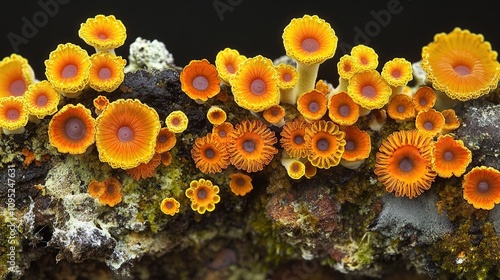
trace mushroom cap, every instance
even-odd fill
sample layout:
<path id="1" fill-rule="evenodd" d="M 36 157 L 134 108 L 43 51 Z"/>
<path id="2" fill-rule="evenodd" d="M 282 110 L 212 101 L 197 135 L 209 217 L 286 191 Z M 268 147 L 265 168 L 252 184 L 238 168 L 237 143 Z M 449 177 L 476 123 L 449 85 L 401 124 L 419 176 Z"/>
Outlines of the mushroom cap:
<path id="1" fill-rule="evenodd" d="M 168 127 L 162 127 L 159 132 L 157 136 L 156 141 L 155 151 L 160 154 L 170 150 L 174 147 L 177 142 L 177 139 L 175 133 L 169 130 Z"/>
<path id="2" fill-rule="evenodd" d="M 152 108 L 136 99 L 119 99 L 110 103 L 107 107 L 96 119 L 96 144 L 100 160 L 107 163 L 114 168 L 130 169 L 140 164 L 149 162 L 155 153 L 156 140 L 161 126 L 157 112 Z"/>
<path id="3" fill-rule="evenodd" d="M 244 62 L 248 58 L 245 56 L 240 54 L 236 49 L 229 48 L 225 48 L 216 54 L 215 64 L 219 77 L 226 83 L 229 84 L 232 76 L 239 70 L 240 64 Z"/>
<path id="4" fill-rule="evenodd" d="M 162 163 L 162 158 L 160 154 L 159 153 L 155 153 L 153 157 L 146 163 L 142 163 L 135 167 L 128 169 L 126 169 L 127 174 L 132 177 L 136 181 L 142 178 L 143 179 L 149 178 L 155 175 L 156 168 Z"/>
<path id="5" fill-rule="evenodd" d="M 118 48 L 124 44 L 127 36 L 125 27 L 121 20 L 117 19 L 114 15 L 103 16 L 101 13 L 92 18 L 88 18 L 85 22 L 81 24 L 78 33 L 79 37 L 85 41 L 85 43 L 99 50 L 106 50 Z"/>
<path id="6" fill-rule="evenodd" d="M 322 118 L 326 113 L 328 109 L 328 99 L 326 95 L 314 89 L 300 95 L 298 98 L 296 103 L 297 109 L 306 120 L 311 121 L 318 120 Z"/>
<path id="7" fill-rule="evenodd" d="M 48 80 L 43 80 L 34 83 L 30 85 L 24 95 L 24 98 L 29 114 L 37 117 L 41 119 L 48 115 L 52 115 L 57 112 L 59 103 L 61 98 L 60 93 L 55 90 L 52 86 Z"/>
<path id="8" fill-rule="evenodd" d="M 359 44 L 354 46 L 351 50 L 350 55 L 354 58 L 354 62 L 358 65 L 356 69 L 358 73 L 371 70 L 375 70 L 378 66 L 378 55 L 373 48 L 362 44 Z"/>
<path id="9" fill-rule="evenodd" d="M 350 96 L 345 92 L 340 92 L 331 96 L 328 101 L 328 115 L 331 120 L 339 125 L 352 125 L 356 123 L 360 115 L 360 108 L 358 104 L 354 102 Z"/>
<path id="10" fill-rule="evenodd" d="M 394 87 L 399 87 L 407 85 L 409 81 L 413 80 L 413 71 L 411 62 L 410 62 L 404 58 L 395 58 L 390 60 L 385 63 L 381 72 L 382 78 L 390 85 Z"/>
<path id="11" fill-rule="evenodd" d="M 497 52 L 492 50 L 489 42 L 485 41 L 483 35 L 471 33 L 469 30 L 456 27 L 449 33 L 439 33 L 434 36 L 434 41 L 423 47 L 421 67 L 425 72 L 428 79 L 432 84 L 433 88 L 446 93 L 450 98 L 465 101 L 477 98 L 488 93 L 492 89 L 497 87 L 500 77 L 500 64 L 497 59 Z"/>
<path id="12" fill-rule="evenodd" d="M 206 135 L 195 139 L 191 151 L 191 155 L 194 161 L 197 168 L 202 172 L 208 174 L 220 173 L 224 169 L 230 164 L 230 156 L 224 144 L 216 140 L 219 138 L 213 137 L 212 133 L 207 133 Z"/>
<path id="13" fill-rule="evenodd" d="M 166 125 L 169 130 L 175 133 L 180 133 L 184 132 L 187 128 L 189 123 L 189 120 L 187 116 L 183 111 L 179 110 L 175 110 L 168 114 L 168 115 L 165 120 Z"/>
<path id="14" fill-rule="evenodd" d="M 462 140 L 456 140 L 450 135 L 443 135 L 439 137 L 434 146 L 433 157 L 433 168 L 439 177 L 449 178 L 453 175 L 459 177 L 465 173 L 467 167 L 472 160 L 472 153 L 464 144 Z"/>
<path id="15" fill-rule="evenodd" d="M 200 60 L 191 60 L 188 65 L 183 68 L 180 74 L 181 90 L 194 100 L 204 102 L 218 94 L 220 91 L 221 78 L 220 80 L 216 67 L 206 59 L 202 59 Z"/>
<path id="16" fill-rule="evenodd" d="M 419 111 L 415 119 L 415 127 L 420 131 L 425 134 L 429 135 L 430 137 L 434 137 L 441 133 L 443 129 L 445 122 L 444 116 L 439 112 L 434 109 L 430 109 L 426 111 Z"/>
<path id="17" fill-rule="evenodd" d="M 349 80 L 352 76 L 353 74 L 358 72 L 360 71 L 359 66 L 357 62 L 354 57 L 348 54 L 344 54 L 344 55 L 340 57 L 339 61 L 337 64 L 337 70 L 340 77 L 344 79 Z"/>
<path id="18" fill-rule="evenodd" d="M 6 97 L 0 98 L 0 128 L 11 130 L 16 130 L 22 128 L 27 124 L 28 120 L 28 110 L 22 97 L 8 96 L 10 97 Z"/>
<path id="19" fill-rule="evenodd" d="M 332 58 L 336 51 L 338 40 L 334 30 L 329 23 L 315 15 L 305 15 L 301 18 L 295 18 L 285 27 L 282 35 L 283 43 L 287 55 L 302 64 L 309 65 L 322 63 L 327 59 Z"/>
<path id="20" fill-rule="evenodd" d="M 60 153 L 79 154 L 83 154 L 90 145 L 94 144 L 95 140 L 95 119 L 91 116 L 91 111 L 83 106 L 83 105 L 79 103 L 75 105 L 71 104 L 67 104 L 52 116 L 52 118 L 49 123 L 48 130 L 49 141 L 52 146 L 56 147 Z"/>
<path id="21" fill-rule="evenodd" d="M 388 103 L 392 92 L 392 90 L 388 83 L 383 79 L 378 71 L 374 70 L 368 70 L 368 71 L 356 73 L 349 80 L 349 84 L 347 88 L 347 92 L 354 102 L 361 106 L 361 107 L 369 110 L 382 108 Z"/>
<path id="22" fill-rule="evenodd" d="M 89 84 L 90 87 L 99 92 L 111 92 L 117 89 L 121 84 L 124 80 L 124 69 L 127 61 L 120 56 L 105 52 L 91 54 L 90 59 L 92 64 L 90 69 Z"/>
<path id="23" fill-rule="evenodd" d="M 346 134 L 338 128 L 340 127 L 332 121 L 319 120 L 313 122 L 308 126 L 306 128 L 306 133 L 304 138 L 309 150 L 308 159 L 311 163 L 313 165 L 319 168 L 326 169 L 338 165 L 344 152 L 346 142 L 344 138 Z"/>
<path id="24" fill-rule="evenodd" d="M 284 107 L 278 104 L 270 107 L 264 110 L 262 115 L 264 119 L 268 122 L 272 124 L 277 124 L 281 123 L 284 119 L 286 112 Z"/>
<path id="25" fill-rule="evenodd" d="M 169 197 L 165 197 L 160 204 L 160 209 L 164 214 L 173 216 L 177 213 L 179 212 L 180 204 L 175 198 Z"/>
<path id="26" fill-rule="evenodd" d="M 414 119 L 416 116 L 416 112 L 412 97 L 405 94 L 396 94 L 391 98 L 387 107 L 387 113 L 389 116 L 391 118 L 398 121 L 406 121 Z"/>
<path id="27" fill-rule="evenodd" d="M 3 58 L 0 62 L 0 98 L 4 97 L 13 96 L 22 96 L 31 84 L 35 82 L 35 77 L 34 72 L 32 68 L 29 64 L 27 59 L 17 54 L 11 54 L 10 56 Z"/>
<path id="28" fill-rule="evenodd" d="M 286 122 L 282 128 L 282 130 L 280 133 L 280 144 L 290 158 L 303 158 L 307 157 L 308 151 L 308 147 L 305 141 L 305 129 L 309 124 L 301 117 L 297 117 L 291 121 Z"/>
<path id="29" fill-rule="evenodd" d="M 229 186 L 231 190 L 235 195 L 240 196 L 244 196 L 253 189 L 252 180 L 252 179 L 249 175 L 239 172 L 235 173 L 231 173 L 229 176 L 230 180 Z"/>
<path id="30" fill-rule="evenodd" d="M 220 201 L 219 191 L 219 187 L 216 185 L 214 185 L 210 180 L 203 179 L 195 180 L 191 181 L 190 186 L 185 192 L 185 194 L 191 201 L 191 207 L 193 211 L 197 211 L 199 214 L 203 214 L 207 211 L 210 212 L 215 209 L 215 204 Z"/>
<path id="31" fill-rule="evenodd" d="M 415 106 L 415 110 L 418 112 L 422 111 L 426 111 L 434 107 L 435 104 L 437 99 L 436 93 L 432 87 L 424 85 L 420 85 L 417 89 L 413 95 L 412 99 Z"/>
<path id="32" fill-rule="evenodd" d="M 466 174 L 465 173 L 462 185 L 463 189 L 463 196 L 466 201 L 475 207 L 473 208 L 489 210 L 493 209 L 496 204 L 500 203 L 500 172 L 492 167 L 480 166 L 479 167 L 475 167 Z"/>
<path id="33" fill-rule="evenodd" d="M 367 131 L 361 130 L 356 126 L 346 126 L 342 127 L 342 130 L 345 134 L 344 139 L 346 142 L 342 156 L 342 159 L 349 162 L 363 160 L 369 157 L 371 150 L 371 138 Z"/>
<path id="34" fill-rule="evenodd" d="M 215 125 L 219 125 L 225 122 L 227 118 L 227 114 L 226 113 L 221 107 L 214 105 L 212 105 L 207 112 L 207 118 L 211 124 Z"/>
<path id="35" fill-rule="evenodd" d="M 275 71 L 276 69 L 278 80 L 277 78 L 278 86 L 281 89 L 290 89 L 294 87 L 297 83 L 298 82 L 299 74 L 298 70 L 293 66 L 288 64 L 282 63 L 279 64 L 275 66 Z"/>

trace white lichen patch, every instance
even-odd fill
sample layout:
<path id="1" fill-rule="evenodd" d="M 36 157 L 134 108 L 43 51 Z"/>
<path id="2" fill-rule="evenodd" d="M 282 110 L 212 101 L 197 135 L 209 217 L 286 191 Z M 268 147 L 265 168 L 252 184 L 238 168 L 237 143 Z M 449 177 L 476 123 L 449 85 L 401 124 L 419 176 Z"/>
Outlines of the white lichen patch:
<path id="1" fill-rule="evenodd" d="M 125 68 L 125 72 L 133 72 L 139 69 L 147 68 L 151 69 L 162 70 L 169 69 L 173 68 L 174 63 L 174 59 L 172 54 L 167 50 L 164 43 L 159 41 L 155 39 L 151 41 L 144 39 L 138 36 L 135 41 L 130 45 L 129 50 L 129 58 L 128 60 L 129 64 Z"/>
<path id="2" fill-rule="evenodd" d="M 75 220 L 86 222 L 92 222 L 96 220 L 98 216 L 102 213 L 105 207 L 100 204 L 97 200 L 93 198 L 87 193 L 77 193 L 79 194 L 65 196 L 62 200 L 64 206 L 67 213 Z"/>

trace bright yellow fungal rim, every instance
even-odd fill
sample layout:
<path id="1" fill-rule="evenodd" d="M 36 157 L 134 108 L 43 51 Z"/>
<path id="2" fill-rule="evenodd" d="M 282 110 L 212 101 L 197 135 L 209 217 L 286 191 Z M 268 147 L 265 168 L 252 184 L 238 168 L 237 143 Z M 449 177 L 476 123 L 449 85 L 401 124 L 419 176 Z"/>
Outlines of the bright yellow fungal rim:
<path id="1" fill-rule="evenodd" d="M 350 54 L 354 59 L 354 61 L 357 65 L 357 69 L 356 67 L 357 72 L 361 72 L 365 71 L 374 70 L 378 67 L 378 55 L 373 48 L 365 45 L 360 44 L 355 46 L 351 50 Z"/>
<path id="2" fill-rule="evenodd" d="M 90 58 L 92 65 L 90 69 L 90 74 L 89 81 L 90 87 L 99 92 L 111 92 L 117 89 L 124 80 L 124 69 L 126 64 L 126 60 L 119 56 L 105 52 L 91 54 Z"/>
<path id="3" fill-rule="evenodd" d="M 189 64 L 183 68 L 180 74 L 181 89 L 185 93 L 192 99 L 198 102 L 204 102 L 218 94 L 220 91 L 221 78 L 220 80 L 216 67 L 206 59 L 199 60 L 191 60 Z"/>
<path id="4" fill-rule="evenodd" d="M 219 192 L 219 188 L 216 184 L 215 186 L 210 180 L 200 179 L 191 181 L 190 186 L 185 192 L 185 194 L 191 201 L 191 207 L 193 211 L 197 211 L 199 214 L 203 214 L 207 211 L 210 212 L 214 210 L 216 205 L 220 200 Z"/>
<path id="5" fill-rule="evenodd" d="M 412 64 L 404 58 L 395 58 L 388 61 L 384 64 L 381 74 L 383 79 L 390 85 L 394 87 L 399 87 L 406 86 L 408 82 L 413 79 L 413 73 Z"/>
<path id="6" fill-rule="evenodd" d="M 179 110 L 178 110 L 171 112 L 166 118 L 165 123 L 169 130 L 173 132 L 174 133 L 181 133 L 185 131 L 187 129 L 189 121 L 187 115 L 183 112 Z"/>
<path id="7" fill-rule="evenodd" d="M 212 105 L 207 112 L 207 118 L 211 124 L 215 125 L 219 125 L 225 122 L 227 118 L 227 114 L 226 113 L 221 107 L 214 105 Z"/>
<path id="8" fill-rule="evenodd" d="M 4 132 L 11 131 L 15 134 L 24 132 L 24 127 L 28 121 L 28 111 L 24 102 L 23 98 L 12 96 L 0 98 L 0 127 L 3 128 Z"/>
<path id="9" fill-rule="evenodd" d="M 374 70 L 370 70 L 368 71 L 362 72 L 354 74 L 349 81 L 349 84 L 347 88 L 347 92 L 354 102 L 361 106 L 361 107 L 369 110 L 382 108 L 388 103 L 392 92 L 392 90 L 388 83 L 381 77 L 378 71 Z"/>
<path id="10" fill-rule="evenodd" d="M 220 78 L 224 83 L 229 84 L 232 76 L 239 70 L 240 64 L 244 62 L 247 58 L 246 56 L 242 55 L 235 49 L 229 48 L 225 48 L 217 53 L 215 61 L 215 65 L 217 70 L 217 72 Z"/>
<path id="11" fill-rule="evenodd" d="M 167 215 L 173 216 L 177 213 L 179 212 L 180 204 L 175 198 L 167 197 L 168 198 L 164 198 L 160 204 L 160 208 L 163 213 Z"/>
<path id="12" fill-rule="evenodd" d="M 24 98 L 29 114 L 35 116 L 40 119 L 48 115 L 53 115 L 57 111 L 60 100 L 60 93 L 55 90 L 52 86 L 49 81 L 43 80 L 30 85 L 24 96 Z"/>
<path id="13" fill-rule="evenodd" d="M 34 83 L 35 79 L 34 71 L 27 61 L 27 59 L 17 54 L 11 54 L 10 56 L 6 57 L 0 61 L 0 98 L 10 96 L 22 96 L 25 92 L 30 84 Z"/>
<path id="14" fill-rule="evenodd" d="M 125 25 L 113 15 L 105 16 L 100 14 L 92 18 L 88 18 L 85 23 L 82 23 L 78 32 L 79 37 L 85 41 L 89 45 L 95 48 L 97 52 L 109 52 L 114 53 L 114 49 L 123 45 L 127 37 Z"/>

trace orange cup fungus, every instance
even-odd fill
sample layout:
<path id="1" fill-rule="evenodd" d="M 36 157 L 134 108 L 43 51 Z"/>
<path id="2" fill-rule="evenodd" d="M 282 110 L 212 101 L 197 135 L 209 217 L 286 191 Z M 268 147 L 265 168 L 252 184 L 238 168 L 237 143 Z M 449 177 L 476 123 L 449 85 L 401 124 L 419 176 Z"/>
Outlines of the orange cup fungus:
<path id="1" fill-rule="evenodd" d="M 299 74 L 297 70 L 294 66 L 285 63 L 281 63 L 275 66 L 278 77 L 278 86 L 280 89 L 280 103 L 295 104 L 296 100 L 295 101 L 294 96 L 292 93 L 293 88 L 294 88 L 298 81 Z"/>
<path id="2" fill-rule="evenodd" d="M 460 120 L 453 109 L 446 109 L 441 112 L 441 113 L 445 119 L 445 123 L 443 127 L 442 133 L 448 133 L 455 130 L 459 127 L 461 123 Z"/>
<path id="3" fill-rule="evenodd" d="M 389 101 L 392 91 L 391 87 L 389 85 L 381 76 L 377 70 L 367 70 L 367 71 L 354 74 L 349 81 L 349 84 L 346 91 L 355 103 L 368 110 L 379 109 L 385 106 Z"/>
<path id="4" fill-rule="evenodd" d="M 347 126 L 355 124 L 357 122 L 360 115 L 360 109 L 358 104 L 354 102 L 350 96 L 345 92 L 340 92 L 332 95 L 328 100 L 328 115 L 330 119 L 338 125 Z"/>
<path id="5" fill-rule="evenodd" d="M 27 59 L 17 54 L 11 54 L 10 56 L 3 58 L 0 62 L 0 98 L 4 97 L 13 96 L 22 96 L 30 85 L 35 82 L 35 76 L 34 72 L 32 68 L 29 64 Z"/>
<path id="6" fill-rule="evenodd" d="M 432 153 L 434 144 L 431 137 L 416 130 L 408 131 L 396 131 L 389 135 L 382 143 L 376 155 L 376 162 L 374 172 L 378 177 L 378 179 L 385 187 L 388 192 L 394 192 L 396 196 L 405 196 L 411 199 L 418 196 L 424 191 L 429 189 L 436 176 L 436 172 L 432 169 Z"/>
<path id="7" fill-rule="evenodd" d="M 160 154 L 159 153 L 155 153 L 153 157 L 146 163 L 142 163 L 135 167 L 128 169 L 126 169 L 127 174 L 132 177 L 136 181 L 142 178 L 143 179 L 149 178 L 154 176 L 156 168 L 162 163 L 162 158 Z"/>
<path id="8" fill-rule="evenodd" d="M 229 138 L 231 132 L 234 128 L 231 122 L 225 122 L 219 125 L 215 125 L 212 129 L 212 133 L 213 137 L 217 138 L 217 141 L 222 143 L 225 144 L 229 142 L 230 138 L 230 136 Z"/>
<path id="9" fill-rule="evenodd" d="M 344 148 L 346 143 L 345 138 L 345 133 L 339 130 L 339 126 L 331 121 L 317 120 L 306 127 L 304 139 L 308 148 L 308 159 L 311 163 L 313 165 L 319 168 L 326 169 L 338 165 L 344 152 Z"/>
<path id="10" fill-rule="evenodd" d="M 219 191 L 219 187 L 216 185 L 214 185 L 210 180 L 203 179 L 195 180 L 191 181 L 190 186 L 185 192 L 185 194 L 191 201 L 191 207 L 193 211 L 197 211 L 199 214 L 203 214 L 207 211 L 210 212 L 215 209 L 215 204 L 220 201 Z"/>
<path id="11" fill-rule="evenodd" d="M 91 61 L 87 51 L 77 45 L 70 43 L 59 44 L 55 50 L 51 52 L 48 59 L 44 63 L 46 68 L 45 73 L 47 79 L 57 91 L 67 97 L 76 97 L 80 95 L 84 89 L 88 86 L 90 74 Z"/>
<path id="12" fill-rule="evenodd" d="M 467 167 L 472 159 L 472 153 L 464 144 L 462 140 L 455 140 L 451 135 L 444 135 L 439 137 L 434 146 L 433 157 L 433 168 L 439 177 L 449 178 L 453 175 L 459 177 L 465 173 Z"/>
<path id="13" fill-rule="evenodd" d="M 475 207 L 473 208 L 489 210 L 493 209 L 496 204 L 500 203 L 500 171 L 499 171 L 491 167 L 482 166 L 478 167 L 475 167 L 466 174 L 465 173 L 462 186 L 463 188 L 463 196 L 466 201 Z"/>
<path id="14" fill-rule="evenodd" d="M 449 98 L 464 101 L 475 99 L 488 93 L 492 89 L 497 87 L 500 77 L 500 64 L 497 59 L 497 52 L 492 50 L 489 42 L 484 41 L 483 35 L 471 33 L 469 30 L 456 27 L 449 33 L 439 33 L 434 36 L 434 41 L 430 43 L 422 49 L 422 59 L 421 66 L 435 89 L 445 93 Z"/>
<path id="15" fill-rule="evenodd" d="M 114 177 L 109 178 L 102 181 L 92 180 L 88 187 L 88 192 L 92 197 L 97 198 L 101 204 L 106 205 L 113 207 L 122 201 L 121 183 Z"/>
<path id="16" fill-rule="evenodd" d="M 282 37 L 286 55 L 297 61 L 297 70 L 299 74 L 297 83 L 292 92 L 292 96 L 289 100 L 295 100 L 303 93 L 314 89 L 319 69 L 319 65 L 328 59 L 333 57 L 337 48 L 338 39 L 334 30 L 329 23 L 315 15 L 305 15 L 301 18 L 293 18 L 290 22 L 284 29 Z"/>
<path id="17" fill-rule="evenodd" d="M 308 153 L 308 147 L 305 141 L 305 130 L 308 124 L 302 117 L 298 117 L 293 120 L 286 122 L 282 129 L 280 133 L 280 142 L 281 146 L 290 158 L 303 158 L 307 157 Z"/>
<path id="18" fill-rule="evenodd" d="M 417 115 L 415 119 L 415 126 L 419 131 L 432 137 L 438 136 L 442 131 L 445 121 L 444 116 L 438 111 L 431 109 L 426 111 L 420 111 Z"/>
<path id="19" fill-rule="evenodd" d="M 345 167 L 351 169 L 356 169 L 360 167 L 363 163 L 365 159 L 369 157 L 371 150 L 371 138 L 369 134 L 365 131 L 361 130 L 356 126 L 346 126 L 341 129 L 345 134 L 344 139 L 346 143 L 344 149 L 341 159 L 340 164 Z"/>
<path id="20" fill-rule="evenodd" d="M 78 33 L 79 37 L 85 41 L 85 43 L 95 48 L 96 52 L 106 52 L 114 54 L 115 53 L 115 49 L 123 45 L 127 36 L 125 27 L 121 20 L 116 19 L 114 15 L 105 16 L 100 14 L 92 18 L 88 18 L 85 23 L 81 23 Z"/>
<path id="21" fill-rule="evenodd" d="M 366 45 L 358 44 L 353 47 L 350 52 L 350 56 L 354 58 L 354 62 L 358 65 L 357 70 L 358 73 L 367 71 L 374 70 L 378 67 L 378 55 L 373 48 Z"/>
<path id="22" fill-rule="evenodd" d="M 129 169 L 150 161 L 155 153 L 156 140 L 161 126 L 157 112 L 152 108 L 135 99 L 120 99 L 110 103 L 104 111 L 96 118 L 96 144 L 100 160 L 107 163 L 113 168 Z"/>
<path id="23" fill-rule="evenodd" d="M 25 104 L 24 98 L 12 96 L 0 98 L 0 126 L 5 134 L 20 134 L 25 131 L 25 127 L 28 122 L 28 109 Z"/>
<path id="24" fill-rule="evenodd" d="M 191 60 L 189 64 L 183 68 L 180 74 L 181 89 L 185 93 L 192 99 L 199 103 L 205 102 L 219 93 L 220 89 L 221 80 L 219 77 L 216 67 L 206 59 L 199 60 Z"/>
<path id="25" fill-rule="evenodd" d="M 399 94 L 403 89 L 403 87 L 407 85 L 409 81 L 413 80 L 413 75 L 412 64 L 404 58 L 394 58 L 394 59 L 387 61 L 384 65 L 382 69 L 381 74 L 382 78 L 394 89 L 398 89 L 400 90 Z"/>
<path id="26" fill-rule="evenodd" d="M 227 114 L 226 113 L 221 107 L 214 105 L 213 105 L 208 109 L 207 114 L 207 118 L 211 124 L 215 125 L 219 125 L 225 122 L 227 118 Z"/>
<path id="27" fill-rule="evenodd" d="M 230 84 L 230 80 L 233 75 L 237 72 L 240 66 L 247 58 L 246 56 L 242 55 L 235 49 L 229 48 L 225 48 L 217 53 L 215 61 L 215 65 L 219 76 L 222 81 L 227 84 Z"/>
<path id="28" fill-rule="evenodd" d="M 164 167 L 165 166 L 169 166 L 172 162 L 172 156 L 170 152 L 171 151 L 166 151 L 162 153 L 161 154 L 161 161 Z"/>
<path id="29" fill-rule="evenodd" d="M 285 124 L 285 120 L 284 119 L 286 115 L 286 112 L 284 107 L 278 104 L 270 107 L 264 110 L 262 113 L 264 119 L 271 124 L 276 126 L 281 127 Z"/>
<path id="30" fill-rule="evenodd" d="M 415 106 L 416 111 L 418 112 L 422 111 L 426 111 L 434 107 L 435 104 L 437 100 L 437 97 L 435 92 L 433 88 L 425 85 L 423 85 L 418 87 L 413 96 L 413 102 Z"/>
<path id="31" fill-rule="evenodd" d="M 67 104 L 61 108 L 58 112 L 53 115 L 49 123 L 48 131 L 49 141 L 52 146 L 56 147 L 60 153 L 79 154 L 85 153 L 88 147 L 95 143 L 95 119 L 91 116 L 91 111 L 80 104 L 75 105 Z"/>
<path id="32" fill-rule="evenodd" d="M 297 110 L 299 111 L 306 121 L 310 122 L 321 119 L 326 113 L 328 109 L 328 99 L 325 94 L 324 94 L 314 89 L 300 95 L 297 100 Z"/>
<path id="33" fill-rule="evenodd" d="M 177 141 L 176 135 L 166 127 L 162 127 L 164 128 L 161 128 L 157 136 L 156 141 L 155 151 L 158 153 L 162 153 L 171 150 L 175 145 Z"/>
<path id="34" fill-rule="evenodd" d="M 296 180 L 299 179 L 305 175 L 305 166 L 303 162 L 296 158 L 290 158 L 285 155 L 281 158 L 280 162 L 285 168 L 289 177 Z"/>
<path id="35" fill-rule="evenodd" d="M 356 62 L 354 57 L 348 54 L 344 54 L 339 60 L 337 64 L 337 70 L 339 77 L 339 85 L 335 88 L 335 92 L 338 92 L 347 91 L 347 87 L 349 79 L 356 73 L 360 71 L 358 68 L 359 68 L 359 64 Z"/>
<path id="36" fill-rule="evenodd" d="M 231 190 L 235 195 L 240 196 L 244 196 L 248 193 L 253 189 L 252 180 L 250 176 L 243 173 L 237 172 L 239 173 L 233 173 L 229 175 L 230 181 L 229 186 Z"/>
<path id="37" fill-rule="evenodd" d="M 187 128 L 188 126 L 189 120 L 185 113 L 184 112 L 179 110 L 176 110 L 169 113 L 165 120 L 165 123 L 168 129 L 174 133 L 180 133 L 184 132 Z"/>
<path id="38" fill-rule="evenodd" d="M 92 64 L 90 68 L 89 82 L 89 86 L 95 90 L 99 92 L 111 92 L 115 90 L 120 86 L 124 79 L 124 69 L 126 64 L 126 60 L 119 56 L 105 52 L 101 52 L 90 55 L 90 59 Z"/>
<path id="39" fill-rule="evenodd" d="M 175 198 L 167 197 L 168 198 L 164 198 L 160 204 L 160 209 L 164 214 L 172 216 L 179 212 L 180 204 Z"/>
<path id="40" fill-rule="evenodd" d="M 387 107 L 387 113 L 390 118 L 395 120 L 398 122 L 402 122 L 411 120 L 416 117 L 416 112 L 412 97 L 405 94 L 396 94 L 391 98 Z"/>
<path id="41" fill-rule="evenodd" d="M 52 115 L 58 110 L 58 106 L 60 101 L 60 93 L 55 90 L 52 86 L 49 81 L 43 80 L 34 83 L 30 85 L 24 95 L 24 98 L 29 114 L 36 117 L 40 119 L 44 118 L 45 116 Z"/>
<path id="42" fill-rule="evenodd" d="M 241 107 L 253 112 L 260 112 L 272 106 L 279 104 L 280 100 L 280 90 L 278 86 L 278 77 L 272 61 L 268 58 L 258 55 L 248 59 L 240 65 L 239 69 L 231 79 L 231 84 L 235 102 Z"/>
<path id="43" fill-rule="evenodd" d="M 244 120 L 236 125 L 231 132 L 230 138 L 231 140 L 228 144 L 228 151 L 230 155 L 230 162 L 238 169 L 245 170 L 247 173 L 260 171 L 270 162 L 278 151 L 274 146 L 277 140 L 275 133 L 260 120 Z"/>
<path id="44" fill-rule="evenodd" d="M 109 104 L 109 101 L 107 97 L 103 95 L 99 95 L 93 100 L 93 104 L 95 108 L 95 110 L 94 110 L 97 115 L 100 115 L 106 108 Z"/>
<path id="45" fill-rule="evenodd" d="M 218 141 L 216 137 L 213 137 L 212 133 L 207 133 L 206 135 L 195 140 L 191 150 L 191 155 L 195 163 L 197 168 L 202 172 L 207 174 L 220 173 L 224 169 L 230 164 L 230 156 L 224 144 Z"/>

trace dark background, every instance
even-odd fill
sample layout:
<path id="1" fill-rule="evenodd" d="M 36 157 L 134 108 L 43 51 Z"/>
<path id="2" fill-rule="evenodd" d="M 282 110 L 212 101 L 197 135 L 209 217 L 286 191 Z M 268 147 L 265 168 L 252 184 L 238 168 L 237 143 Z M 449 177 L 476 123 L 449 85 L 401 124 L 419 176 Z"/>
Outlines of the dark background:
<path id="1" fill-rule="evenodd" d="M 435 33 L 452 31 L 456 26 L 481 34 L 491 43 L 494 50 L 500 50 L 499 25 L 496 20 L 498 12 L 492 7 L 494 1 L 439 1 L 397 0 L 369 1 L 274 1 L 252 0 L 145 1 L 119 0 L 89 1 L 72 0 L 36 0 L 30 1 L 10 1 L 11 8 L 3 7 L 0 19 L 0 58 L 15 52 L 27 58 L 35 72 L 37 79 L 45 79 L 43 62 L 59 43 L 73 42 L 93 53 L 94 49 L 87 46 L 77 35 L 81 22 L 100 13 L 106 15 L 113 14 L 124 23 L 127 29 L 127 39 L 124 46 L 116 49 L 116 53 L 128 59 L 129 45 L 138 37 L 150 40 L 156 39 L 163 42 L 172 54 L 176 65 L 184 66 L 192 59 L 206 58 L 214 64 L 216 53 L 226 47 L 235 48 L 248 57 L 259 54 L 274 59 L 284 54 L 282 39 L 283 28 L 295 17 L 301 17 L 305 14 L 316 14 L 331 24 L 340 40 L 335 56 L 321 65 L 319 77 L 335 84 L 338 78 L 336 64 L 339 58 L 355 44 L 363 43 L 375 49 L 379 56 L 379 71 L 384 62 L 395 57 L 404 57 L 412 62 L 420 60 L 421 48 L 431 42 Z M 37 31 L 15 48 L 8 38 L 8 33 L 23 36 L 22 30 L 26 20 L 34 24 L 34 15 L 38 22 Z M 398 12 L 394 13 L 381 24 L 376 21 L 376 15 L 386 14 L 390 5 L 396 6 Z M 57 3 L 58 11 L 48 15 L 39 3 Z M 359 34 L 360 30 L 366 33 L 363 39 Z"/>

